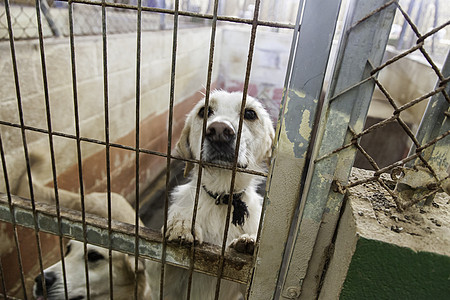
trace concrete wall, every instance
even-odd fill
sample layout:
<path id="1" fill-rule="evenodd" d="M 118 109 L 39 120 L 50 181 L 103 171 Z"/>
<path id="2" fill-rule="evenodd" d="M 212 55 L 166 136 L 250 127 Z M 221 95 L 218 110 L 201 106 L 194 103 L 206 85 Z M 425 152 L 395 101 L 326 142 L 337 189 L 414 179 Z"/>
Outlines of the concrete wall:
<path id="1" fill-rule="evenodd" d="M 286 71 L 292 38 L 292 32 L 274 32 L 270 31 L 265 28 L 259 28 L 256 37 L 248 94 L 261 100 L 270 114 L 275 125 L 277 120 L 279 111 Z M 222 42 L 222 54 L 220 62 L 220 69 L 219 86 L 223 89 L 229 91 L 242 91 L 243 89 L 247 64 L 251 27 L 247 26 L 228 26 L 223 29 Z"/>
<path id="2" fill-rule="evenodd" d="M 166 152 L 165 148 L 154 141 L 167 136 L 167 111 L 169 106 L 172 39 L 172 31 L 155 31 L 142 34 L 141 79 L 141 129 L 140 146 L 155 151 Z M 112 35 L 108 37 L 108 75 L 109 127 L 110 141 L 134 147 L 136 78 L 136 34 Z M 105 141 L 105 134 L 102 41 L 100 36 L 75 38 L 77 89 L 81 137 Z M 178 46 L 175 91 L 175 119 L 174 123 L 175 141 L 183 122 L 183 117 L 193 103 L 202 96 L 199 92 L 206 83 L 209 50 L 210 28 L 198 28 L 194 30 L 180 30 L 178 38 Z M 45 39 L 45 48 L 49 94 L 53 130 L 75 136 L 75 124 L 70 53 L 70 46 L 67 39 Z M 24 120 L 26 125 L 47 130 L 42 74 L 39 49 L 37 41 L 16 42 L 16 56 L 19 72 L 20 93 L 23 105 Z M 19 123 L 16 93 L 8 42 L 0 43 L 0 83 L 0 119 L 7 122 Z M 18 167 L 18 162 L 23 161 L 21 130 L 0 125 L 4 148 L 8 158 L 8 169 L 12 183 L 23 169 Z M 74 140 L 56 137 L 55 142 L 58 174 L 63 174 L 76 164 L 76 144 Z M 27 132 L 28 143 L 32 149 L 48 147 L 48 138 L 43 134 Z M 104 146 L 87 143 L 82 143 L 82 155 L 84 159 L 103 150 Z M 123 154 L 114 157 L 111 166 L 120 168 L 126 161 L 134 160 L 132 151 L 119 151 Z M 149 182 L 162 168 L 157 168 L 144 174 L 143 182 Z M 94 179 L 86 178 L 87 191 L 99 190 L 99 183 L 89 182 Z M 78 184 L 66 184 L 62 183 L 64 187 L 75 190 Z M 129 196 L 130 192 L 114 188 L 125 196 Z M 97 171 L 95 177 L 103 177 L 106 175 Z M 212 80 L 217 78 L 217 67 Z M 220 53 L 216 50 L 216 60 Z M 186 99 L 190 104 L 184 103 Z"/>
<path id="3" fill-rule="evenodd" d="M 172 31 L 142 32 L 141 76 L 140 147 L 162 153 L 167 153 L 167 137 L 172 49 Z M 110 142 L 135 147 L 136 47 L 136 34 L 109 35 L 107 42 L 108 48 L 108 89 Z M 102 44 L 102 36 L 89 37 L 76 37 L 75 44 L 78 105 L 81 137 L 105 141 L 105 128 Z M 201 92 L 206 84 L 209 53 L 210 28 L 179 29 L 175 84 L 175 101 L 173 127 L 173 146 L 180 135 L 186 114 L 202 96 Z M 45 46 L 49 96 L 53 131 L 75 136 L 75 125 L 70 50 L 69 39 L 45 39 Z M 19 73 L 19 84 L 25 125 L 47 130 L 41 63 L 38 41 L 16 41 L 16 56 Z M 16 92 L 9 46 L 9 42 L 1 42 L 0 47 L 0 120 L 19 124 Z M 135 151 L 111 148 L 111 170 L 112 190 L 121 194 L 133 203 L 135 195 Z M 85 192 L 106 191 L 106 172 L 105 145 L 81 142 Z M 76 143 L 73 139 L 54 137 L 59 188 L 75 191 L 79 190 Z M 0 223 L 0 236 L 3 242 L 0 251 L 2 268 L 7 276 L 6 281 L 8 293 L 22 299 L 23 293 L 20 281 L 17 253 L 15 249 L 11 224 Z M 13 193 L 19 178 L 26 170 L 20 129 L 0 125 L 0 132 L 6 156 L 9 179 Z M 32 230 L 20 228 L 19 235 L 26 284 L 29 297 L 34 277 L 38 273 L 36 241 Z M 141 153 L 139 178 L 142 191 L 165 169 L 166 162 L 165 158 Z M 58 238 L 41 232 L 43 259 L 46 266 L 58 260 L 59 255 Z M 28 150 L 48 151 L 48 138 L 46 134 L 27 131 Z M 51 180 L 51 170 L 38 179 L 44 182 Z M 213 89 L 218 77 L 218 63 L 213 72 Z M 0 178 L 0 191 L 5 191 L 2 167 Z M 215 49 L 215 60 L 220 60 L 220 46 Z M 222 36 L 220 28 L 217 32 L 217 40 Z"/>

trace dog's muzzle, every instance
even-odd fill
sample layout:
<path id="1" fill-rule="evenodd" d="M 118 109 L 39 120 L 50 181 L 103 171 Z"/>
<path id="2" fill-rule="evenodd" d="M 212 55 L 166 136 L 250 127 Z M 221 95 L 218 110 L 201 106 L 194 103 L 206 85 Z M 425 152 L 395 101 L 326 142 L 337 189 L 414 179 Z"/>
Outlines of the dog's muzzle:
<path id="1" fill-rule="evenodd" d="M 219 121 L 215 121 L 208 126 L 206 132 L 204 150 L 205 160 L 212 162 L 234 162 L 236 133 L 232 125 L 227 122 Z"/>
<path id="2" fill-rule="evenodd" d="M 47 293 L 48 292 L 56 282 L 57 278 L 56 274 L 53 272 L 44 272 L 44 280 Z M 35 283 L 35 296 L 39 299 L 43 298 L 44 293 L 43 292 L 43 286 L 42 282 L 43 282 L 41 274 L 40 274 L 34 278 Z"/>

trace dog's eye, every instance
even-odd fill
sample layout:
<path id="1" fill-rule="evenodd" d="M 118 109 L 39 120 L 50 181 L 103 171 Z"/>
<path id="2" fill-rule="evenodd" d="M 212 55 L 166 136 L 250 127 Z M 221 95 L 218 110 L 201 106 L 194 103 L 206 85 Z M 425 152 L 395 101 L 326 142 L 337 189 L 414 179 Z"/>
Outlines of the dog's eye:
<path id="1" fill-rule="evenodd" d="M 100 253 L 96 251 L 92 250 L 91 250 L 89 251 L 88 252 L 88 261 L 91 262 L 96 262 L 100 260 L 104 259 L 104 256 Z"/>
<path id="2" fill-rule="evenodd" d="M 245 109 L 244 115 L 244 119 L 249 120 L 253 120 L 257 119 L 257 113 L 252 109 L 246 108 L 248 109 Z"/>
<path id="3" fill-rule="evenodd" d="M 205 117 L 204 116 L 205 107 L 203 107 L 199 110 L 198 115 L 201 118 Z M 209 117 L 213 114 L 213 110 L 209 107 L 208 108 L 208 117 Z"/>

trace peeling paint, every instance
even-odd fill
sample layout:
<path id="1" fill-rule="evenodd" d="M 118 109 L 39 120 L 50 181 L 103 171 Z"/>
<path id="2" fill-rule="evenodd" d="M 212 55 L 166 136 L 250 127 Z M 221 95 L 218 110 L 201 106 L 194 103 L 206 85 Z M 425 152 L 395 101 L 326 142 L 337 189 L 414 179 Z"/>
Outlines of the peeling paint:
<path id="1" fill-rule="evenodd" d="M 278 147 L 277 151 L 279 151 L 285 153 L 293 153 L 294 149 L 294 143 L 290 141 L 290 140 L 287 133 L 286 122 L 286 118 L 284 117 L 282 118 L 281 119 L 281 125 L 279 139 Z M 289 108 L 288 104 L 290 101 L 289 94 L 286 99 L 285 115 L 289 114 L 288 113 Z"/>
<path id="2" fill-rule="evenodd" d="M 299 133 L 305 140 L 309 139 L 312 129 L 310 123 L 310 112 L 309 110 L 305 110 L 304 112 L 303 110 L 302 121 L 300 125 L 299 132 Z"/>
<path id="3" fill-rule="evenodd" d="M 305 98 L 306 96 L 307 95 L 303 92 L 301 91 L 294 91 L 296 90 L 292 91 L 299 97 L 301 98 Z"/>

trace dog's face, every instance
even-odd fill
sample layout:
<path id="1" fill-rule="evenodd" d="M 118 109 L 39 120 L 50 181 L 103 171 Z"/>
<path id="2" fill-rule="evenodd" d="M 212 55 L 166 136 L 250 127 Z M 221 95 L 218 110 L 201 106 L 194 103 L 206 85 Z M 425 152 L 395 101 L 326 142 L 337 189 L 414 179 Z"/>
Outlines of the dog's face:
<path id="1" fill-rule="evenodd" d="M 215 91 L 210 94 L 210 101 L 207 113 L 207 119 L 205 139 L 202 148 L 201 141 L 201 137 L 203 126 L 203 119 L 205 112 L 204 100 L 201 100 L 188 115 L 182 134 L 175 149 L 182 158 L 199 159 L 202 151 L 202 159 L 207 162 L 223 165 L 230 165 L 234 162 L 242 99 L 242 93 L 230 93 L 223 91 Z M 247 95 L 247 97 L 237 162 L 238 166 L 243 168 L 258 169 L 263 161 L 269 158 L 271 153 L 271 148 L 274 135 L 273 125 L 267 112 L 257 100 Z"/>
<path id="2" fill-rule="evenodd" d="M 84 252 L 84 247 L 83 243 L 76 241 L 70 241 L 67 247 L 65 259 L 65 268 L 68 296 L 69 300 L 78 300 L 87 299 Z M 110 299 L 109 288 L 109 259 L 108 250 L 103 248 L 87 244 L 87 256 L 90 294 L 92 299 Z M 114 251 L 112 253 L 113 275 L 113 286 L 114 299 L 130 299 L 134 292 L 134 272 L 135 262 L 134 257 Z M 61 299 L 65 299 L 62 265 L 61 261 L 44 270 L 45 281 L 48 299 L 52 300 Z M 33 296 L 39 300 L 44 299 L 41 275 L 37 275 L 33 289 Z M 138 272 L 144 272 L 144 263 L 139 260 Z"/>

